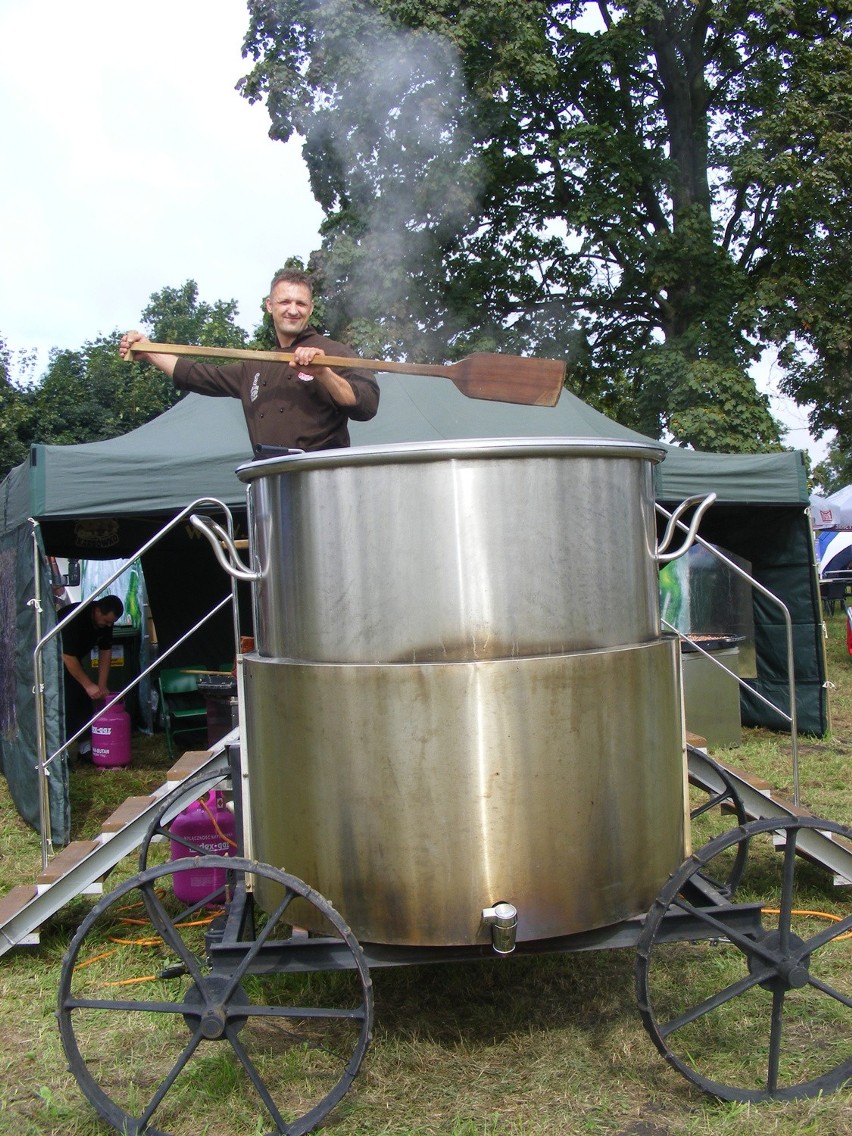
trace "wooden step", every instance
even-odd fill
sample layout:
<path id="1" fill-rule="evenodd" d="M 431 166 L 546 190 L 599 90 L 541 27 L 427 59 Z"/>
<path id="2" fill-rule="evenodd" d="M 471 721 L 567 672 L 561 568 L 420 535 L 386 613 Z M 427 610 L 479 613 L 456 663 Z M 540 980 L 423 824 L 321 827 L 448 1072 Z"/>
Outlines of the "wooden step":
<path id="1" fill-rule="evenodd" d="M 725 761 L 723 767 L 762 793 L 769 793 L 772 789 L 771 783 L 762 778 L 741 769 Z"/>
<path id="2" fill-rule="evenodd" d="M 761 794 L 768 795 L 772 790 L 771 783 L 762 778 L 731 764 L 727 759 L 715 758 L 705 751 L 705 755 L 723 769 L 728 771 L 734 776 L 745 782 Z M 697 750 L 701 750 L 702 746 L 696 742 L 704 742 L 701 738 L 688 734 L 687 739 L 688 745 Z"/>
<path id="3" fill-rule="evenodd" d="M 128 798 L 107 819 L 97 840 L 73 842 L 53 857 L 34 885 L 19 885 L 0 898 L 0 956 L 14 947 L 38 943 L 38 928 L 72 896 L 103 894 L 103 881 L 122 858 L 141 845 L 146 835 L 146 811 L 155 812 L 158 801 L 172 794 L 180 782 L 210 762 L 213 780 L 219 775 L 224 781 L 229 775 L 224 755 L 220 749 L 186 753 L 173 767 L 162 784 L 152 791 L 152 795 Z"/>
<path id="4" fill-rule="evenodd" d="M 38 889 L 33 885 L 18 885 L 12 889 L 0 899 L 0 927 L 25 907 L 38 893 Z"/>
<path id="5" fill-rule="evenodd" d="M 812 854 L 798 842 L 796 848 L 797 855 L 820 868 L 826 868 L 824 860 L 818 855 Z M 823 835 L 829 840 L 848 852 L 852 852 L 852 842 L 840 834 L 824 830 Z M 772 798 L 783 804 L 795 817 L 813 817 L 814 815 L 807 810 L 793 805 L 774 794 Z M 847 874 L 839 875 L 834 872 L 834 885 L 847 887 L 852 885 L 852 881 Z M 782 833 L 776 833 L 774 837 L 774 845 L 777 851 L 781 852 L 786 846 L 786 841 Z"/>
<path id="6" fill-rule="evenodd" d="M 817 815 L 804 806 L 795 804 L 774 790 L 766 794 L 770 799 L 781 806 L 794 817 L 820 819 Z M 824 833 L 834 842 L 840 846 L 852 851 L 852 841 L 841 834 L 830 832 Z"/>
<path id="7" fill-rule="evenodd" d="M 167 774 L 167 780 L 171 782 L 184 780 L 195 772 L 208 761 L 211 755 L 210 749 L 203 751 L 189 751 L 183 754 L 179 760 L 170 768 Z"/>
<path id="8" fill-rule="evenodd" d="M 797 805 L 776 791 L 773 790 L 768 793 L 769 798 L 781 806 L 788 812 L 796 817 L 809 818 L 815 816 L 810 810 L 801 805 Z"/>
<path id="9" fill-rule="evenodd" d="M 114 834 L 139 816 L 157 800 L 154 795 L 128 797 L 103 823 L 102 830 L 104 834 Z"/>
<path id="10" fill-rule="evenodd" d="M 51 860 L 47 867 L 37 878 L 37 884 L 50 884 L 54 883 L 69 871 L 84 860 L 99 846 L 99 841 L 76 841 L 69 844 L 56 856 Z"/>
<path id="11" fill-rule="evenodd" d="M 33 901 L 38 897 L 39 889 L 32 885 L 18 885 L 12 889 L 0 899 L 0 944 L 4 952 L 8 947 L 17 945 L 28 946 L 37 946 L 41 940 L 38 928 L 18 937 L 14 940 L 10 939 L 6 933 L 6 926 Z"/>

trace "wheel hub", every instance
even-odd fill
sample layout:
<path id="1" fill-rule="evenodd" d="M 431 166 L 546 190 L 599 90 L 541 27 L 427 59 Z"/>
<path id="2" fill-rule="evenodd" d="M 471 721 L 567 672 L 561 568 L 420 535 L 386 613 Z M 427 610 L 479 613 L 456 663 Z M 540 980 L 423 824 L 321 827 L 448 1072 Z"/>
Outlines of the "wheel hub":
<path id="1" fill-rule="evenodd" d="M 213 974 L 204 979 L 201 986 L 194 982 L 187 992 L 185 998 L 185 1004 L 203 1008 L 201 1013 L 184 1013 L 184 1020 L 189 1030 L 193 1033 L 199 1026 L 203 1037 L 210 1040 L 219 1040 L 224 1037 L 227 1025 L 238 1032 L 246 1025 L 247 1017 L 238 1013 L 234 1013 L 234 1008 L 250 1007 L 251 1002 L 239 983 L 228 997 L 227 1002 L 224 1001 L 230 981 L 227 975 Z"/>
<path id="2" fill-rule="evenodd" d="M 768 963 L 763 954 L 752 953 L 747 960 L 750 974 L 758 973 L 768 965 L 773 965 L 774 972 L 758 983 L 762 988 L 775 992 L 802 988 L 808 984 L 810 957 L 803 950 L 805 944 L 803 939 L 791 932 L 787 934 L 787 948 L 782 953 L 780 932 L 776 930 L 767 933 L 760 941 L 761 947 L 773 955 L 772 963 Z"/>

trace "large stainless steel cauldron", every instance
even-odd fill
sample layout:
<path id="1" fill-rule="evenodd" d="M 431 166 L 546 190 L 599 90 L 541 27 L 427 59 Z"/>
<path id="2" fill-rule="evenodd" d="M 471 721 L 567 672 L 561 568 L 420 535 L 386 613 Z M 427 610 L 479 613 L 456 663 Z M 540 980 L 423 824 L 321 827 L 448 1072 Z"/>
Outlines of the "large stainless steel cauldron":
<path id="1" fill-rule="evenodd" d="M 366 448 L 290 458 L 242 469 L 239 475 L 250 483 L 250 523 L 255 559 L 263 574 L 257 585 L 256 643 L 261 656 L 342 663 L 440 661 L 515 657 L 649 641 L 660 634 L 651 466 L 664 456 L 659 447 L 627 443 L 505 440 Z"/>
<path id="2" fill-rule="evenodd" d="M 442 664 L 357 665 L 309 664 L 251 658 L 246 663 L 247 747 L 256 856 L 308 880 L 339 909 L 362 941 L 433 945 L 485 942 L 490 938 L 480 913 L 499 902 L 513 903 L 519 912 L 518 940 L 539 939 L 602 926 L 648 909 L 662 882 L 684 858 L 682 727 L 675 642 L 667 640 L 632 647 L 526 659 Z"/>
<path id="3" fill-rule="evenodd" d="M 248 484 L 257 651 L 244 659 L 244 752 L 249 773 L 252 855 L 301 876 L 333 902 L 364 941 L 430 945 L 488 942 L 482 911 L 504 901 L 518 907 L 518 939 L 540 939 L 601 926 L 644 911 L 685 852 L 683 735 L 678 644 L 660 635 L 652 473 L 664 450 L 652 445 L 567 439 L 423 444 L 294 456 L 243 467 L 238 473 Z"/>

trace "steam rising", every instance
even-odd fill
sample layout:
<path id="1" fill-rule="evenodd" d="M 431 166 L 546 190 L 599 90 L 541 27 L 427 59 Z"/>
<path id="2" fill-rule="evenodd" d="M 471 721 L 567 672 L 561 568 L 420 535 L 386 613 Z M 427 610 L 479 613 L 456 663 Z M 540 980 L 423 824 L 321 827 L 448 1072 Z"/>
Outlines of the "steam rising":
<path id="1" fill-rule="evenodd" d="M 379 314 L 406 319 L 409 312 L 426 309 L 437 298 L 442 249 L 449 247 L 477 221 L 483 184 L 470 123 L 470 108 L 459 56 L 450 40 L 421 30 L 399 29 L 370 7 L 356 6 L 357 45 L 348 40 L 352 57 L 338 76 L 322 102 L 315 105 L 313 136 L 308 138 L 308 152 L 320 145 L 328 166 L 325 176 L 315 178 L 314 190 L 326 209 L 356 209 L 342 236 L 339 230 L 327 262 L 328 277 L 346 281 L 348 314 L 353 319 Z M 320 0 L 316 9 L 317 51 L 340 34 L 341 20 L 353 25 L 353 5 L 339 0 Z"/>

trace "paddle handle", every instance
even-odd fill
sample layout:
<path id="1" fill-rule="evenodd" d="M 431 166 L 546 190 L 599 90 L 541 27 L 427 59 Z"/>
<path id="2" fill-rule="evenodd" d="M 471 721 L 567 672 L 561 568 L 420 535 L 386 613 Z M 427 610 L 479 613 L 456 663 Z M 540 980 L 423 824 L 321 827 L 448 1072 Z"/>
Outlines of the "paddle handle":
<path id="1" fill-rule="evenodd" d="M 130 347 L 124 361 L 129 361 L 138 353 L 154 353 L 240 360 L 265 360 L 291 363 L 296 360 L 293 352 L 219 347 L 208 347 L 179 344 L 139 341 Z M 446 377 L 452 377 L 450 366 L 405 363 L 388 361 L 323 355 L 317 362 L 325 366 Z"/>

